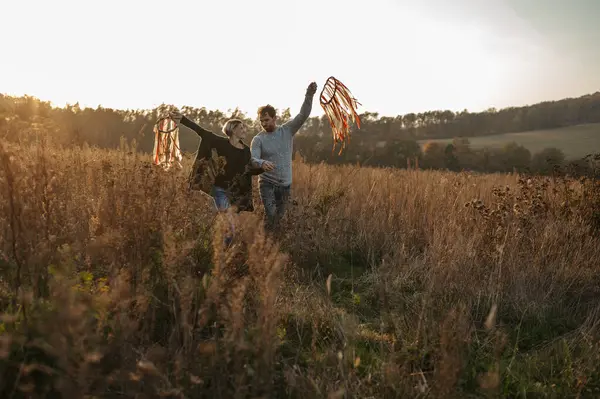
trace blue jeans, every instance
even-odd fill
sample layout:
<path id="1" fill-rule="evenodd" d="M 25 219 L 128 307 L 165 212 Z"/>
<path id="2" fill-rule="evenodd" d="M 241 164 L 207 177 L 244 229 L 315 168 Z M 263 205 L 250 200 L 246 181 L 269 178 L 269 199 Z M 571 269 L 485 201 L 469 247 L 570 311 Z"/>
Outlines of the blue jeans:
<path id="1" fill-rule="evenodd" d="M 219 212 L 225 213 L 231 205 L 227 192 L 223 189 L 214 185 L 211 193 L 215 202 L 216 207 Z M 226 247 L 232 242 L 234 230 L 234 225 L 231 219 L 229 219 L 230 229 L 229 234 L 227 234 L 224 240 Z"/>
<path id="2" fill-rule="evenodd" d="M 228 209 L 231 205 L 230 206 L 230 201 L 226 191 L 222 188 L 215 186 L 213 186 L 212 193 L 211 193 L 215 201 L 216 208 L 220 211 L 224 211 Z"/>
<path id="3" fill-rule="evenodd" d="M 262 180 L 259 183 L 259 188 L 261 199 L 263 203 L 265 211 L 265 228 L 270 231 L 272 231 L 279 227 L 279 224 L 285 213 L 291 192 L 291 186 L 281 186 Z"/>

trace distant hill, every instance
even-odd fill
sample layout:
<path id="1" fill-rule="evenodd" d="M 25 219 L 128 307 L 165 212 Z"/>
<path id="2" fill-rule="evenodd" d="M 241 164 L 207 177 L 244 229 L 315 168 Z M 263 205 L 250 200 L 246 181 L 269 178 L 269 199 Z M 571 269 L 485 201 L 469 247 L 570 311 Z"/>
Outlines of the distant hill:
<path id="1" fill-rule="evenodd" d="M 600 123 L 586 124 L 553 129 L 539 130 L 515 133 L 510 133 L 486 136 L 468 137 L 472 149 L 476 149 L 484 147 L 491 147 L 500 148 L 509 143 L 514 142 L 526 148 L 532 153 L 536 153 L 548 147 L 554 147 L 560 149 L 564 152 L 566 159 L 570 160 L 579 159 L 591 153 L 596 153 L 600 152 Z M 452 143 L 452 139 L 432 139 L 430 140 L 418 140 L 419 144 L 422 146 L 429 142 L 436 142 L 444 144 Z"/>

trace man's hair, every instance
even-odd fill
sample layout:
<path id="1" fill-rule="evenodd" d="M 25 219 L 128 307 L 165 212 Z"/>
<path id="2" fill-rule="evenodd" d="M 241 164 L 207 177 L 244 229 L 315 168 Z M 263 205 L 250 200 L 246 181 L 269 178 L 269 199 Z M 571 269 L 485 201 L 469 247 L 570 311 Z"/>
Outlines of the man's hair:
<path id="1" fill-rule="evenodd" d="M 223 125 L 222 132 L 229 137 L 233 134 L 233 130 L 239 125 L 243 123 L 240 119 L 230 119 Z"/>
<path id="2" fill-rule="evenodd" d="M 265 114 L 268 115 L 273 118 L 276 116 L 276 111 L 274 107 L 268 104 L 269 105 L 262 106 L 258 109 L 258 113 L 257 111 L 259 117 L 265 115 Z"/>

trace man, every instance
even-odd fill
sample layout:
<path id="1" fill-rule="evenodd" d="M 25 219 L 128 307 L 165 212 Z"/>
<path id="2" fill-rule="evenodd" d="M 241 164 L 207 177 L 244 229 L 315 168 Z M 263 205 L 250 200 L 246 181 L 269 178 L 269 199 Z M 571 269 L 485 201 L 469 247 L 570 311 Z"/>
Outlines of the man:
<path id="1" fill-rule="evenodd" d="M 251 154 L 256 167 L 261 167 L 264 171 L 259 177 L 259 190 L 265 211 L 265 224 L 267 229 L 272 231 L 278 226 L 281 219 L 284 215 L 291 191 L 292 173 L 293 137 L 309 117 L 312 107 L 313 98 L 317 88 L 316 82 L 311 82 L 307 89 L 304 100 L 299 113 L 291 120 L 277 127 L 277 123 L 275 109 L 270 105 L 263 106 L 258 109 L 258 114 L 263 130 L 254 137 L 251 142 Z"/>

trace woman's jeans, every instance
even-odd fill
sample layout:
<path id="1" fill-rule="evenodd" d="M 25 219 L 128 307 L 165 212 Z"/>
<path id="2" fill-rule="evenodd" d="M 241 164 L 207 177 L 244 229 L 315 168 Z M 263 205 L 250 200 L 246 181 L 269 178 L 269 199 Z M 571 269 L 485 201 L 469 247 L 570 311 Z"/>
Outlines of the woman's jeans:
<path id="1" fill-rule="evenodd" d="M 213 186 L 212 193 L 213 198 L 215 202 L 215 205 L 218 211 L 225 214 L 229 221 L 229 231 L 224 240 L 226 247 L 232 242 L 234 231 L 234 225 L 232 216 L 226 212 L 231 205 L 227 192 L 222 187 Z"/>
<path id="2" fill-rule="evenodd" d="M 222 188 L 221 187 L 213 186 L 212 195 L 214 199 L 217 210 L 221 211 L 225 211 L 226 210 L 231 206 L 229 198 L 226 191 Z"/>

